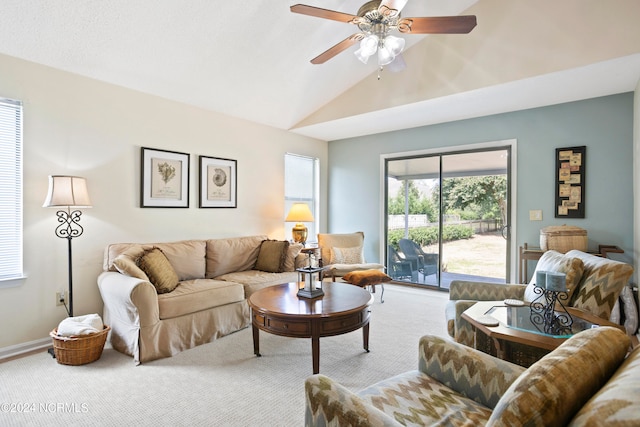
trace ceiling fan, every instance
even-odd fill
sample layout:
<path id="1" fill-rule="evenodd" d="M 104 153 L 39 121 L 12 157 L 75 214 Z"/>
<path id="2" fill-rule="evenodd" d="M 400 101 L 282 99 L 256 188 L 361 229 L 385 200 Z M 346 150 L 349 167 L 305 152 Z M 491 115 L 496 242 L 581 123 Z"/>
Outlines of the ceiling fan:
<path id="1" fill-rule="evenodd" d="M 405 39 L 389 35 L 394 30 L 407 34 L 467 34 L 476 26 L 476 15 L 459 16 L 402 18 L 399 13 L 409 0 L 370 0 L 361 6 L 356 15 L 300 4 L 289 7 L 292 12 L 356 25 L 360 31 L 346 38 L 311 60 L 311 64 L 322 64 L 360 41 L 360 47 L 355 53 L 356 57 L 365 63 L 374 53 L 378 52 L 378 65 L 382 67 L 392 62 L 404 49 Z"/>

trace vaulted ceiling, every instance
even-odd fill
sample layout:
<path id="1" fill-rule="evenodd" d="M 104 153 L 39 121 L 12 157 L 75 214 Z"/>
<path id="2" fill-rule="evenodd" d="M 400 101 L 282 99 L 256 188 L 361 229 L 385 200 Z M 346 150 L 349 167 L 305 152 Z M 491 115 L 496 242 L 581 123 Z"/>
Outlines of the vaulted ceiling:
<path id="1" fill-rule="evenodd" d="M 354 46 L 321 66 L 310 64 L 309 60 L 358 30 L 353 25 L 290 13 L 289 6 L 299 3 L 355 14 L 364 0 L 236 1 L 200 0 L 78 0 L 60 1 L 36 0 L 3 0 L 0 4 L 0 53 L 210 110 L 321 139 L 332 140 L 577 100 L 634 90 L 640 78 L 640 1 L 628 0 L 409 0 L 403 11 L 403 17 L 475 14 L 479 25 L 468 35 L 406 35 L 405 70 L 394 73 L 386 69 L 379 74 L 375 64 L 364 65 L 353 56 Z"/>

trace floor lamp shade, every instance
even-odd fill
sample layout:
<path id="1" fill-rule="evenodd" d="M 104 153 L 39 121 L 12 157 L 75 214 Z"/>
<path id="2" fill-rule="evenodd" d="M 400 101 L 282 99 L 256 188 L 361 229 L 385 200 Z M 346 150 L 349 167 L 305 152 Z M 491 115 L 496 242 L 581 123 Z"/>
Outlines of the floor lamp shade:
<path id="1" fill-rule="evenodd" d="M 68 239 L 68 307 L 65 305 L 69 316 L 73 316 L 73 291 L 72 268 L 72 246 L 71 242 L 73 238 L 78 237 L 83 234 L 83 229 L 80 223 L 81 211 L 76 209 L 71 212 L 71 208 L 88 208 L 92 207 L 87 188 L 86 181 L 83 177 L 52 175 L 49 178 L 49 185 L 48 192 L 43 207 L 67 208 L 65 210 L 61 209 L 56 212 L 58 223 L 55 233 L 57 237 Z"/>
<path id="2" fill-rule="evenodd" d="M 300 243 L 305 244 L 308 236 L 308 229 L 302 222 L 313 222 L 314 220 L 313 215 L 307 203 L 294 203 L 291 208 L 285 220 L 287 222 L 296 222 L 296 223 L 292 230 L 292 236 L 294 241 Z"/>
<path id="3" fill-rule="evenodd" d="M 42 207 L 67 207 L 88 208 L 92 207 L 88 192 L 85 178 L 74 176 L 70 176 L 50 175 L 48 193 L 44 203 Z"/>

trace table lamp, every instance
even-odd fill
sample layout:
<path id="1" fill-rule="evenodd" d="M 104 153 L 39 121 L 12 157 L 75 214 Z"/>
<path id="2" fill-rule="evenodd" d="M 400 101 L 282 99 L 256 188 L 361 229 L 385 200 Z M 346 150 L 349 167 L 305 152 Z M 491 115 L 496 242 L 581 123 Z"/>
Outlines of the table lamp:
<path id="1" fill-rule="evenodd" d="M 293 203 L 293 204 L 285 220 L 287 222 L 296 222 L 295 226 L 292 229 L 292 236 L 294 241 L 298 243 L 302 243 L 304 247 L 308 234 L 308 229 L 302 222 L 313 222 L 314 220 L 313 215 L 307 203 Z"/>

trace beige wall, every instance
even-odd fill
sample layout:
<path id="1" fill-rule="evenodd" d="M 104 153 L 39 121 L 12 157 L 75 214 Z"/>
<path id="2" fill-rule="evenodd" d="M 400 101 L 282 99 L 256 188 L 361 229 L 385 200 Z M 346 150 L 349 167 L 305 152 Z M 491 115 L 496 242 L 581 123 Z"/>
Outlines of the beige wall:
<path id="1" fill-rule="evenodd" d="M 0 97 L 22 100 L 24 104 L 24 264 L 26 279 L 15 283 L 15 287 L 0 287 L 0 357 L 43 338 L 67 315 L 64 308 L 55 306 L 55 293 L 67 287 L 67 241 L 55 236 L 55 209 L 41 208 L 47 191 L 47 175 L 52 174 L 72 174 L 86 177 L 94 208 L 84 211 L 81 222 L 85 230 L 82 236 L 73 240 L 74 284 L 74 314 L 101 313 L 102 304 L 95 279 L 101 271 L 103 249 L 107 243 L 130 241 L 151 242 L 184 239 L 263 234 L 279 239 L 285 238 L 283 219 L 283 165 L 285 152 L 319 157 L 321 166 L 321 207 L 326 205 L 326 187 L 327 143 L 287 132 L 195 108 L 9 57 L 0 55 Z M 139 209 L 140 146 L 190 153 L 190 209 Z M 238 209 L 198 209 L 198 155 L 236 159 L 238 163 Z M 321 228 L 325 227 L 325 213 L 321 212 Z"/>

